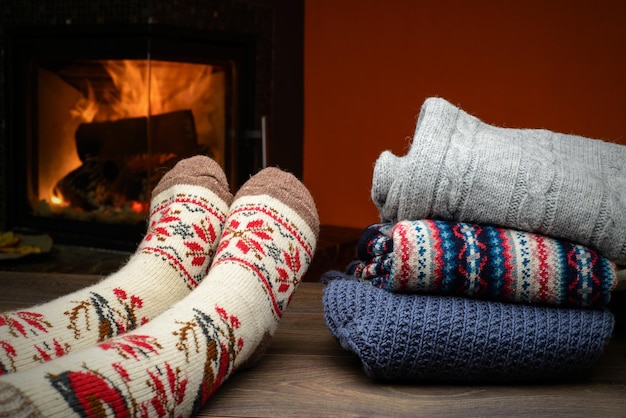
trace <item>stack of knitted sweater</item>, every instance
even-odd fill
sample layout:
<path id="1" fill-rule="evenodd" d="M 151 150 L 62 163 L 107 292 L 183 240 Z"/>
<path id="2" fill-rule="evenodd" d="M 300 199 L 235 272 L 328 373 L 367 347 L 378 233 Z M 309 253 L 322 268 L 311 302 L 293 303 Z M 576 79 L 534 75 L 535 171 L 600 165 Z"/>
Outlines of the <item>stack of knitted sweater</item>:
<path id="1" fill-rule="evenodd" d="M 488 125 L 442 99 L 432 97 L 424 102 L 409 153 L 401 158 L 384 151 L 376 162 L 371 193 L 382 220 L 364 231 L 358 246 L 358 259 L 344 272 L 329 271 L 323 278 L 327 285 L 323 297 L 325 321 L 341 346 L 359 356 L 367 375 L 375 379 L 410 381 L 479 382 L 514 382 L 562 378 L 588 369 L 601 356 L 613 333 L 614 316 L 606 307 L 618 281 L 618 266 L 626 263 L 626 146 L 543 130 L 500 128 Z"/>

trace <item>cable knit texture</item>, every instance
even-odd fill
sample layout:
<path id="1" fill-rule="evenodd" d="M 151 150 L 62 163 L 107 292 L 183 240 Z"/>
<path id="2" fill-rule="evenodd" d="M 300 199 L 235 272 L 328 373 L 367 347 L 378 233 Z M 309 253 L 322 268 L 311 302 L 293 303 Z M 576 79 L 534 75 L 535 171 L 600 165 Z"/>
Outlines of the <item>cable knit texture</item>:
<path id="1" fill-rule="evenodd" d="M 362 362 L 365 373 L 373 379 L 420 382 L 476 382 L 495 383 L 541 381 L 571 376 L 587 369 L 598 359 L 608 343 L 614 326 L 614 316 L 607 310 L 561 308 L 486 301 L 450 296 L 434 296 L 395 294 L 358 281 L 338 272 L 329 272 L 322 278 L 328 282 L 323 295 L 324 316 L 329 329 L 344 349 L 355 353 Z"/>
<path id="2" fill-rule="evenodd" d="M 609 302 L 611 294 L 617 283 L 616 267 L 614 263 L 587 247 L 533 233 L 473 224 L 433 220 L 421 220 L 376 224 L 366 228 L 357 245 L 359 261 L 351 265 L 349 271 L 362 281 L 392 292 L 455 295 L 495 301 L 543 304 L 578 307 L 604 306 Z"/>
<path id="3" fill-rule="evenodd" d="M 596 249 L 608 258 L 620 264 L 626 264 L 626 146 L 578 136 L 551 132 L 547 130 L 499 128 L 485 123 L 440 98 L 430 98 L 425 101 L 419 115 L 412 145 L 406 156 L 398 157 L 385 150 L 375 164 L 371 194 L 383 221 L 415 220 L 432 218 L 501 226 L 569 240 Z"/>

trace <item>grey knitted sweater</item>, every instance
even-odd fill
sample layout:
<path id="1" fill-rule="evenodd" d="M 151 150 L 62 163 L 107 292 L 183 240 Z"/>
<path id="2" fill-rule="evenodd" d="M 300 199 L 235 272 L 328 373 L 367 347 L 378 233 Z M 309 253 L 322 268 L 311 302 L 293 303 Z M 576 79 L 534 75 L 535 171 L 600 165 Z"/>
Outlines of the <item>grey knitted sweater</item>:
<path id="1" fill-rule="evenodd" d="M 547 130 L 500 128 L 489 125 L 440 98 L 428 98 L 422 106 L 411 147 L 406 156 L 398 157 L 387 151 L 383 152 L 375 164 L 371 194 L 382 221 L 440 219 L 493 225 L 538 233 L 592 247 L 619 264 L 626 264 L 626 146 L 574 135 L 555 133 Z"/>

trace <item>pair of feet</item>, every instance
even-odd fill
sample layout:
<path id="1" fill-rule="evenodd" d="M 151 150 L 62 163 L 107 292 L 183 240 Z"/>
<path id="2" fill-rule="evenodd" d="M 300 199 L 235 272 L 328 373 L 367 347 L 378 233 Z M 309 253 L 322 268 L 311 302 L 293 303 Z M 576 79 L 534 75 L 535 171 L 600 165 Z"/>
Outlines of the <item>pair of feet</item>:
<path id="1" fill-rule="evenodd" d="M 197 156 L 182 161 L 163 177 L 153 192 L 147 233 L 135 253 L 119 271 L 90 287 L 42 305 L 0 315 L 0 417 L 19 411 L 65 416 L 69 410 L 89 417 L 97 411 L 124 415 L 180 414 L 188 415 L 200 408 L 225 379 L 237 368 L 253 363 L 264 351 L 313 256 L 319 229 L 319 222 L 313 198 L 302 183 L 292 175 L 276 168 L 267 168 L 250 178 L 233 197 L 221 168 L 209 157 Z"/>

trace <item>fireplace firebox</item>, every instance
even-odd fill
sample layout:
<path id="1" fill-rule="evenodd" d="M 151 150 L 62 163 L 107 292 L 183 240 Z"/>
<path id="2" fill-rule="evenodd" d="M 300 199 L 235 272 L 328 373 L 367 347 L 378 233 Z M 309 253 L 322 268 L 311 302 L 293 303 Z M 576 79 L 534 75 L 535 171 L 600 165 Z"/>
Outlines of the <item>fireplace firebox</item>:
<path id="1" fill-rule="evenodd" d="M 251 175 L 269 162 L 289 167 L 302 156 L 294 155 L 286 165 L 272 159 L 271 147 L 280 146 L 280 139 L 275 139 L 271 127 L 276 121 L 272 55 L 260 56 L 273 49 L 265 41 L 273 38 L 260 31 L 192 28 L 150 22 L 133 24 L 59 25 L 9 25 L 4 27 L 4 104 L 3 158 L 0 175 L 4 178 L 4 219 L 7 229 L 50 233 L 57 242 L 122 249 L 133 249 L 144 231 L 152 190 L 162 175 L 181 159 L 198 154 L 209 155 L 222 166 L 234 191 Z M 297 162 L 294 171 L 299 175 Z"/>

